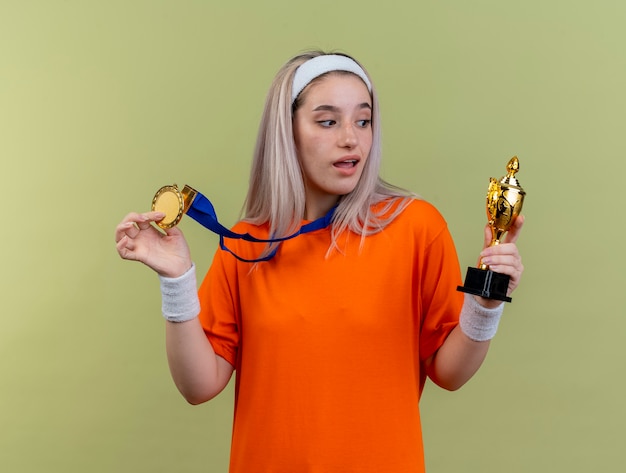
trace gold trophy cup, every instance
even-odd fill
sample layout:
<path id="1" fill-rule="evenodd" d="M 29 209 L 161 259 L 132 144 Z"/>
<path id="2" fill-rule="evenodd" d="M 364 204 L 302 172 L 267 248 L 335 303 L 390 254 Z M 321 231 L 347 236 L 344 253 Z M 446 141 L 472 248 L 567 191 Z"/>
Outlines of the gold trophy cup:
<path id="1" fill-rule="evenodd" d="M 507 174 L 498 181 L 494 178 L 490 178 L 486 206 L 488 221 L 492 234 L 492 240 L 490 246 L 498 245 L 504 235 L 512 226 L 522 209 L 525 193 L 515 176 L 519 169 L 519 159 L 515 156 L 507 163 Z M 460 291 L 480 296 L 487 298 L 511 302 L 511 298 L 507 296 L 509 276 L 492 271 L 481 261 L 477 268 L 468 268 L 464 285 L 456 287 Z"/>

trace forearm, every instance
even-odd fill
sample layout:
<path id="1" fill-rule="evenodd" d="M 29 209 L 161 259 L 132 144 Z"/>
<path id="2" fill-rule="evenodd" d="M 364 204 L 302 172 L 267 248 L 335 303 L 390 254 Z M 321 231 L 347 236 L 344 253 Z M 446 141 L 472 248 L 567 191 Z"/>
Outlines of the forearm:
<path id="1" fill-rule="evenodd" d="M 193 266 L 180 277 L 171 278 L 160 276 L 163 314 L 166 320 L 166 350 L 171 373 L 177 387 L 186 400 L 192 404 L 198 404 L 214 398 L 227 385 L 233 370 L 232 366 L 222 358 L 216 355 L 197 318 L 200 308 L 196 286 L 195 267 Z"/>
<path id="2" fill-rule="evenodd" d="M 486 356 L 489 348 L 490 341 L 476 341 L 472 340 L 463 333 L 460 326 L 457 326 L 450 334 L 444 343 L 427 365 L 427 375 L 439 386 L 448 390 L 456 390 L 463 386 L 476 372 L 480 367 Z"/>
<path id="3" fill-rule="evenodd" d="M 460 316 L 460 322 L 436 353 L 425 361 L 426 373 L 434 382 L 445 389 L 454 390 L 459 388 L 475 374 L 485 359 L 489 346 L 489 342 L 495 335 L 503 309 L 503 302 L 465 294 L 465 301 Z M 519 253 L 515 244 L 525 219 L 520 215 L 515 221 L 502 244 L 491 246 L 491 228 L 485 225 L 485 247 L 481 253 L 481 260 L 493 270 L 510 276 L 508 295 L 512 293 L 518 285 L 524 268 Z"/>
<path id="4" fill-rule="evenodd" d="M 459 325 L 452 331 L 435 355 L 425 362 L 428 376 L 437 384 L 445 389 L 454 390 L 464 385 L 476 372 L 480 367 L 486 356 L 489 346 L 489 341 L 495 336 L 503 308 L 503 303 L 492 304 L 493 301 L 489 301 L 466 294 L 464 304 L 461 312 Z"/>
<path id="5" fill-rule="evenodd" d="M 232 374 L 233 368 L 228 362 L 216 354 L 204 333 L 199 321 L 195 318 L 189 321 L 180 323 L 172 322 L 166 322 L 166 350 L 170 371 L 175 384 L 187 401 L 192 404 L 198 404 L 210 400 L 222 391 L 227 384 Z"/>

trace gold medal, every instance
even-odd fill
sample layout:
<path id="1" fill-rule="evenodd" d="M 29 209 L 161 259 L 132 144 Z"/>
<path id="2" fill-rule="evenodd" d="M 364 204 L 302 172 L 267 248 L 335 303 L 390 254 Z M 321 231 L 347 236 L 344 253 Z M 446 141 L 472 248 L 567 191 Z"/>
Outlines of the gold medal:
<path id="1" fill-rule="evenodd" d="M 152 211 L 156 211 L 165 213 L 165 217 L 156 224 L 163 229 L 172 228 L 178 224 L 191 205 L 197 193 L 194 189 L 189 186 L 185 185 L 181 193 L 176 184 L 172 186 L 168 185 L 160 188 L 156 193 L 152 201 Z"/>

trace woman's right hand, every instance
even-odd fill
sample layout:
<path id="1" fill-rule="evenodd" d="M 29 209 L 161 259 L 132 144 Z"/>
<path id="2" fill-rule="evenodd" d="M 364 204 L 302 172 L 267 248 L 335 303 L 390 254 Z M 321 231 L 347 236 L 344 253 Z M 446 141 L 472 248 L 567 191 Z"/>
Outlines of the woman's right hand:
<path id="1" fill-rule="evenodd" d="M 162 276 L 169 277 L 176 277 L 180 276 L 189 270 L 192 264 L 189 248 L 182 231 L 175 227 L 167 230 L 163 233 L 153 226 L 151 222 L 157 222 L 166 216 L 161 212 L 149 212 L 145 213 L 129 213 L 116 228 L 115 234 L 116 246 L 119 255 L 123 259 L 142 262 Z"/>

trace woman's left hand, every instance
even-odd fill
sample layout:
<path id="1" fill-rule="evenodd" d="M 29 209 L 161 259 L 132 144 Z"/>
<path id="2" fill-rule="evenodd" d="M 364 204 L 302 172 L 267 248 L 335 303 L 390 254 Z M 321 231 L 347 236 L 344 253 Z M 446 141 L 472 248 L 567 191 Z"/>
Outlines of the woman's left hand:
<path id="1" fill-rule="evenodd" d="M 485 231 L 485 237 L 484 248 L 480 254 L 481 262 L 489 266 L 489 269 L 495 272 L 508 275 L 510 278 L 507 295 L 510 296 L 519 284 L 524 268 L 516 243 L 524 223 L 524 216 L 519 215 L 501 243 L 494 246 L 490 246 L 492 235 L 490 227 L 486 224 Z"/>

